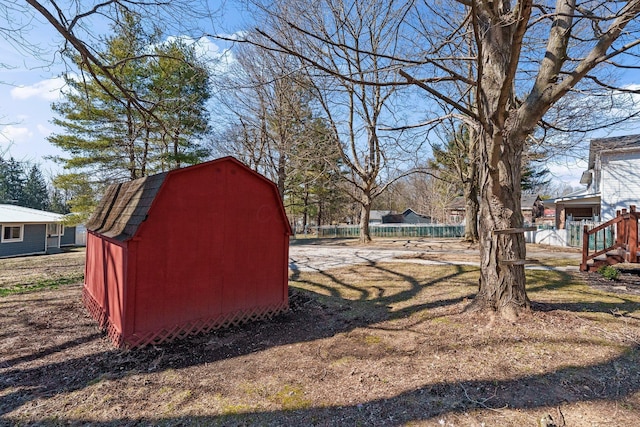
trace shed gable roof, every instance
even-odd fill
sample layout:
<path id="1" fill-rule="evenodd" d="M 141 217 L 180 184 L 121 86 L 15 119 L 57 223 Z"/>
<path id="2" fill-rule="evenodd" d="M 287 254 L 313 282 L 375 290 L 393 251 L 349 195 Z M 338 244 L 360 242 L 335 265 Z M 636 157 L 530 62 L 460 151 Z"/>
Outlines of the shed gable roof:
<path id="1" fill-rule="evenodd" d="M 412 213 L 417 216 L 422 218 L 429 219 L 431 218 L 431 216 L 424 214 L 419 213 L 411 208 L 408 208 L 401 214 L 406 217 Z"/>
<path id="2" fill-rule="evenodd" d="M 114 184 L 108 187 L 102 199 L 93 214 L 89 219 L 85 226 L 89 230 L 119 241 L 124 241 L 133 237 L 140 226 L 146 219 L 150 209 L 164 182 L 173 175 L 187 172 L 192 169 L 199 168 L 222 162 L 229 162 L 248 171 L 256 177 L 268 183 L 271 187 L 276 200 L 280 200 L 278 190 L 274 183 L 245 165 L 233 157 L 222 158 L 188 167 L 154 175 L 119 184 Z M 283 222 L 288 234 L 292 234 L 281 203 L 280 209 Z"/>
<path id="3" fill-rule="evenodd" d="M 87 229 L 111 238 L 122 241 L 134 236 L 140 224 L 145 220 L 152 203 L 168 173 L 166 172 L 118 184 L 113 184 L 109 186 L 93 214 L 85 225 Z"/>

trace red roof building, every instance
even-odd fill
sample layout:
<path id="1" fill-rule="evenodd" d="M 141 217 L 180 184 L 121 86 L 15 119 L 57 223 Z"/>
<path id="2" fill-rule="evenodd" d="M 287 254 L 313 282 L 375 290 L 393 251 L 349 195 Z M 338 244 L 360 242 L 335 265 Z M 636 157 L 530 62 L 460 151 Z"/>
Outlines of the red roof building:
<path id="1" fill-rule="evenodd" d="M 291 231 L 275 184 L 230 156 L 205 163 L 110 186 L 87 224 L 86 268 L 83 298 L 86 307 L 117 346 L 129 348 L 164 341 L 235 324 L 270 317 L 288 309 L 288 247 Z"/>

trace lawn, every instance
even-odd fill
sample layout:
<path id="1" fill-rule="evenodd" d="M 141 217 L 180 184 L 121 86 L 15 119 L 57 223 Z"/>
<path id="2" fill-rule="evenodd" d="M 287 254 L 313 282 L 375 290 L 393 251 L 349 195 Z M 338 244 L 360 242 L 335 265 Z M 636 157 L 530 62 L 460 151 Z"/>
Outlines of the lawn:
<path id="1" fill-rule="evenodd" d="M 479 270 L 472 266 L 433 266 L 396 262 L 353 266 L 312 273 L 297 272 L 290 277 L 291 311 L 274 319 L 198 336 L 164 345 L 129 351 L 114 350 L 107 338 L 98 332 L 80 302 L 80 283 L 58 285 L 0 296 L 0 423 L 22 425 L 226 425 L 319 425 L 536 426 L 541 418 L 551 416 L 558 426 L 635 425 L 640 415 L 640 296 L 625 292 L 620 285 L 611 293 L 594 286 L 584 273 L 534 270 L 527 272 L 529 294 L 535 309 L 514 324 L 483 314 L 469 314 L 465 309 L 477 289 Z M 10 272 L 1 263 L 3 278 Z M 74 261 L 57 259 L 58 265 Z"/>

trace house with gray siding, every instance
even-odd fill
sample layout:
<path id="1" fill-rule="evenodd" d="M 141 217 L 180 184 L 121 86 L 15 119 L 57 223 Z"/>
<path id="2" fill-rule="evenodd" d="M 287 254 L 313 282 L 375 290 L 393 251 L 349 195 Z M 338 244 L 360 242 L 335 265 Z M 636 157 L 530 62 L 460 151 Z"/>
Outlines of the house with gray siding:
<path id="1" fill-rule="evenodd" d="M 65 227 L 62 222 L 64 215 L 14 205 L 0 204 L 0 258 L 18 256 L 59 252 L 61 247 L 75 244 L 75 227 Z"/>
<path id="2" fill-rule="evenodd" d="M 558 228 L 564 228 L 565 221 L 576 220 L 586 220 L 607 221 L 614 218 L 617 210 L 629 209 L 630 205 L 636 205 L 640 207 L 640 145 L 640 134 L 625 136 L 593 139 L 590 143 L 588 170 L 583 173 L 580 182 L 586 184 L 586 188 L 579 192 L 556 199 L 556 224 Z"/>
<path id="3" fill-rule="evenodd" d="M 369 222 L 370 224 L 383 223 L 383 217 L 392 213 L 392 211 L 388 210 L 371 210 L 370 213 Z"/>
<path id="4" fill-rule="evenodd" d="M 409 224 L 430 224 L 434 222 L 430 216 L 423 214 L 417 212 L 410 208 L 407 208 L 402 214 L 404 221 L 402 222 Z"/>

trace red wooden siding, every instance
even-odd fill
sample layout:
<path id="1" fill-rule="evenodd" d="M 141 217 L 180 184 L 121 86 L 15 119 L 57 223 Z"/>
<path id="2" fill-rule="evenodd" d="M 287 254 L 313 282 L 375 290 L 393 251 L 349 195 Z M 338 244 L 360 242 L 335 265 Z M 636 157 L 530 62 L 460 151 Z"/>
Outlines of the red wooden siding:
<path id="1" fill-rule="evenodd" d="M 125 248 L 99 236 L 89 231 L 87 235 L 86 250 L 86 266 L 84 295 L 86 305 L 88 296 L 98 305 L 90 310 L 95 316 L 97 315 L 101 327 L 105 327 L 109 322 L 111 328 L 121 334 L 123 330 L 124 296 L 126 252 Z"/>
<path id="2" fill-rule="evenodd" d="M 124 249 L 112 244 L 87 244 L 87 292 L 108 316 L 112 329 L 110 333 L 114 342 L 132 347 L 272 315 L 288 309 L 288 238 L 290 231 L 275 185 L 230 157 L 171 172 L 166 177 L 148 209 L 147 219 L 138 225 L 134 235 L 124 242 Z M 108 308 L 117 299 L 118 313 Z M 97 234 L 91 239 L 108 241 Z M 99 289 L 106 289 L 109 295 L 102 295 Z"/>

